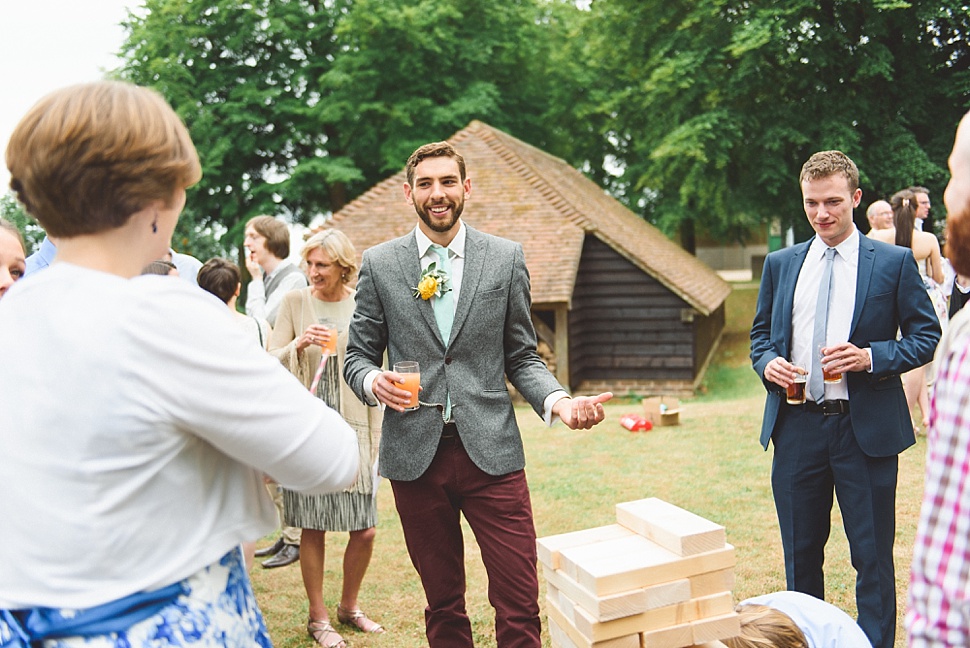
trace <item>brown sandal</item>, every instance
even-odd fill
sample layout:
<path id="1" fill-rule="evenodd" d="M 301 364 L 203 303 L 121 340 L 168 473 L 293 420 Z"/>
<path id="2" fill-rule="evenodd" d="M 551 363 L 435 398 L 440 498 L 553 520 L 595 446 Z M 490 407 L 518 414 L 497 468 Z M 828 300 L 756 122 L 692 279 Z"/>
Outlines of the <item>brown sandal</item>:
<path id="1" fill-rule="evenodd" d="M 339 622 L 343 624 L 353 626 L 359 630 L 366 633 L 380 634 L 385 631 L 381 625 L 368 618 L 366 614 L 360 609 L 352 610 L 347 610 L 338 604 L 337 609 L 337 617 Z"/>
<path id="2" fill-rule="evenodd" d="M 314 640 L 318 644 L 324 648 L 347 648 L 346 642 L 336 631 L 328 620 L 314 620 L 310 617 L 307 624 L 307 630 L 309 634 Z M 327 640 L 332 634 L 336 639 L 327 644 Z"/>

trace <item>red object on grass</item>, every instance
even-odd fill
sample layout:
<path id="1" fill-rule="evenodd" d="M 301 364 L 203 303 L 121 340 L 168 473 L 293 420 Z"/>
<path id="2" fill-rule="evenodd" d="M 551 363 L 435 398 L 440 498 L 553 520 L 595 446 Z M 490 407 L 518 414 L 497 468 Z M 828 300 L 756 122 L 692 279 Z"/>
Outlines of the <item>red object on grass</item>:
<path id="1" fill-rule="evenodd" d="M 620 417 L 620 424 L 626 429 L 632 432 L 641 431 L 647 431 L 651 430 L 653 426 L 651 422 L 643 417 L 633 414 L 627 414 Z"/>

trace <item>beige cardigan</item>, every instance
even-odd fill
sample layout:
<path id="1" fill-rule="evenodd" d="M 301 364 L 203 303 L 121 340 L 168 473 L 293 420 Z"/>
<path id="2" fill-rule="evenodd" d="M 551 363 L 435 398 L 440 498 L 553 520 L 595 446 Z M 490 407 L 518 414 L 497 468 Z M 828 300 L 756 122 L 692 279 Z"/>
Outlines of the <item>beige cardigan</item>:
<path id="1" fill-rule="evenodd" d="M 314 375 L 321 359 L 321 348 L 313 344 L 301 352 L 297 352 L 296 341 L 309 326 L 318 322 L 310 287 L 286 293 L 280 305 L 275 326 L 270 338 L 269 351 L 309 389 Z M 372 494 L 374 490 L 374 478 L 381 433 L 382 412 L 380 407 L 368 407 L 359 400 L 343 379 L 342 370 L 348 337 L 349 321 L 340 324 L 341 330 L 338 336 L 338 351 L 336 360 L 340 363 L 340 414 L 357 433 L 361 468 L 356 483 L 347 492 Z M 347 299 L 354 300 L 356 293 L 353 289 Z"/>

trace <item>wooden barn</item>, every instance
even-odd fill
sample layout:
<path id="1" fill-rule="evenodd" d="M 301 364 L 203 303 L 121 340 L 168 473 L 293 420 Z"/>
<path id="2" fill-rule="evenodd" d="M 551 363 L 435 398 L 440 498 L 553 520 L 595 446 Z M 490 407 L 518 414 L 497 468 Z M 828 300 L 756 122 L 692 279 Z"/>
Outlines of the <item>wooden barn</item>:
<path id="1" fill-rule="evenodd" d="M 472 189 L 462 219 L 471 227 L 522 243 L 531 278 L 533 313 L 541 349 L 562 384 L 582 394 L 610 389 L 617 394 L 688 394 L 696 387 L 717 344 L 724 325 L 724 302 L 731 289 L 718 275 L 563 161 L 481 122 L 474 121 L 449 140 L 465 158 Z M 359 251 L 409 232 L 417 221 L 413 208 L 404 203 L 404 170 L 374 187 L 334 215 L 329 225 L 346 232 Z"/>

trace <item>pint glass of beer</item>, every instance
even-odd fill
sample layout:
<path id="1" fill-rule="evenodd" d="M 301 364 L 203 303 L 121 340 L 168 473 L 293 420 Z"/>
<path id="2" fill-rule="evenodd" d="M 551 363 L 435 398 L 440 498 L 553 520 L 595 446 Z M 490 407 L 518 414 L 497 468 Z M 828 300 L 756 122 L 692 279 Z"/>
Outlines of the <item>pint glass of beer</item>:
<path id="1" fill-rule="evenodd" d="M 824 383 L 829 384 L 837 384 L 842 382 L 844 373 L 831 371 L 824 365 L 822 365 Z M 822 346 L 821 344 L 817 350 L 820 360 L 824 355 L 822 352 Z"/>
<path id="2" fill-rule="evenodd" d="M 790 405 L 800 405 L 805 403 L 806 399 L 806 390 L 807 374 L 803 373 L 796 373 L 794 380 L 787 388 L 787 403 Z"/>

